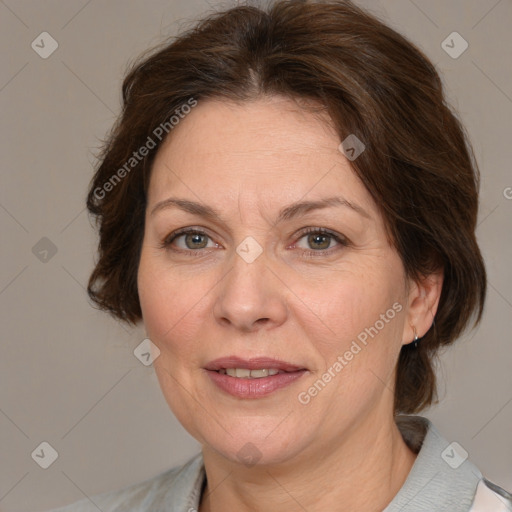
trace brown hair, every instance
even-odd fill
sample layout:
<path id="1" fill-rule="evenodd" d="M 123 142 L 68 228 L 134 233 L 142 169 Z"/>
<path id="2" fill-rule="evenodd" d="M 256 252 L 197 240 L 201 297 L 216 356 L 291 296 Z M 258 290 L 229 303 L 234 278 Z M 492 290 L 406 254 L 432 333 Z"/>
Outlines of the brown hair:
<path id="1" fill-rule="evenodd" d="M 486 287 L 485 267 L 475 236 L 478 202 L 479 172 L 463 128 L 446 103 L 440 78 L 430 61 L 401 35 L 349 1 L 314 2 L 286 0 L 273 3 L 266 10 L 243 5 L 210 15 L 181 36 L 146 55 L 133 65 L 123 83 L 123 111 L 102 150 L 100 163 L 91 184 L 86 205 L 99 225 L 99 259 L 89 280 L 88 293 L 97 305 L 132 325 L 142 318 L 137 288 L 137 272 L 144 231 L 146 196 L 152 163 L 163 138 L 156 136 L 158 126 L 171 131 L 170 117 L 180 114 L 184 104 L 208 98 L 221 97 L 236 101 L 248 101 L 262 94 L 312 100 L 329 113 L 341 140 L 354 133 L 367 147 L 351 165 L 382 212 L 391 242 L 401 257 L 407 276 L 416 279 L 443 268 L 444 282 L 434 324 L 417 345 L 404 345 L 399 356 L 396 381 L 395 412 L 412 413 L 422 410 L 436 399 L 436 382 L 433 364 L 438 349 L 453 342 L 464 330 L 475 312 L 475 326 L 482 316 Z M 138 151 L 152 140 L 151 151 Z"/>

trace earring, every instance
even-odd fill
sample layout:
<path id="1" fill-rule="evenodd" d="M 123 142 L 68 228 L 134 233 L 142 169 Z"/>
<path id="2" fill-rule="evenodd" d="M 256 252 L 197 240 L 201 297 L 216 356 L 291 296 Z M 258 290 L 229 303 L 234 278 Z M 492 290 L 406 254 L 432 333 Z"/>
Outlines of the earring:
<path id="1" fill-rule="evenodd" d="M 414 341 L 413 339 L 414 344 L 414 348 L 417 348 L 418 344 L 419 336 L 418 338 L 417 333 L 415 327 L 413 327 L 414 333 Z"/>

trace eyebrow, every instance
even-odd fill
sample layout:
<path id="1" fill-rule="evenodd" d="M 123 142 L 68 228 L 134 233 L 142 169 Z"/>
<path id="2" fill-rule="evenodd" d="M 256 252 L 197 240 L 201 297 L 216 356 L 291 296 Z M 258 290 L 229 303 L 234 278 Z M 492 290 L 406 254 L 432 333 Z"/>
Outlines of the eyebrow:
<path id="1" fill-rule="evenodd" d="M 313 201 L 302 201 L 294 203 L 284 208 L 280 211 L 277 219 L 277 223 L 307 214 L 312 211 L 329 207 L 346 207 L 351 209 L 367 219 L 371 219 L 371 216 L 360 206 L 341 197 L 331 197 Z M 209 206 L 194 201 L 170 197 L 156 204 L 151 211 L 150 215 L 152 216 L 159 211 L 175 207 L 191 214 L 201 216 L 212 221 L 222 220 L 222 216 L 218 210 Z"/>

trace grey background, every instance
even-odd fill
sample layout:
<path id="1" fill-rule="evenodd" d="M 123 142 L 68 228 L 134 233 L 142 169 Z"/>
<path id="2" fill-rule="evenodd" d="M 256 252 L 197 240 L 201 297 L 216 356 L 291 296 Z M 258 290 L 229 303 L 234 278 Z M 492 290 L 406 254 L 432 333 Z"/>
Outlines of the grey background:
<path id="1" fill-rule="evenodd" d="M 130 330 L 90 307 L 84 288 L 94 260 L 96 236 L 85 211 L 84 201 L 99 141 L 111 126 L 120 107 L 120 83 L 127 63 L 142 51 L 192 23 L 194 19 L 220 5 L 197 0 L 150 1 L 92 0 L 1 0 L 0 5 L 0 35 L 3 51 L 0 81 L 2 167 L 0 205 L 1 244 L 0 289 L 2 332 L 0 367 L 0 510 L 6 512 L 44 510 L 150 477 L 189 458 L 200 449 L 198 443 L 183 430 L 166 405 L 152 367 L 145 367 L 132 352 L 145 337 L 143 327 Z M 443 355 L 440 371 L 441 404 L 426 412 L 446 438 L 463 446 L 487 478 L 506 488 L 512 489 L 512 354 L 511 342 L 512 290 L 510 221 L 512 209 L 511 145 L 512 85 L 512 4 L 510 0 L 366 0 L 357 3 L 366 6 L 421 47 L 441 71 L 450 98 L 468 128 L 482 172 L 481 206 L 478 235 L 487 265 L 490 284 L 483 324 Z M 48 59 L 42 59 L 30 46 L 42 31 L 48 31 L 60 46 Z M 459 32 L 470 46 L 457 60 L 449 56 L 440 44 L 452 31 Z M 45 471 L 30 456 L 43 440 L 51 444 L 60 455 Z M 45 263 L 33 248 L 45 236 L 58 250 Z"/>

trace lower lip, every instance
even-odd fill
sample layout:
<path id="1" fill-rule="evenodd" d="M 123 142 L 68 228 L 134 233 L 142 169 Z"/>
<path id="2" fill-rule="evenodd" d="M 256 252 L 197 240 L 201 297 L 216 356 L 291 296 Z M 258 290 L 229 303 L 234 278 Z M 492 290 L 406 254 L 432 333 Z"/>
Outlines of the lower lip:
<path id="1" fill-rule="evenodd" d="M 272 376 L 257 378 L 242 378 L 232 377 L 225 374 L 221 374 L 216 371 L 206 370 L 212 381 L 222 390 L 235 397 L 248 399 L 264 397 L 291 384 L 305 374 L 307 370 L 302 370 L 277 374 Z"/>

